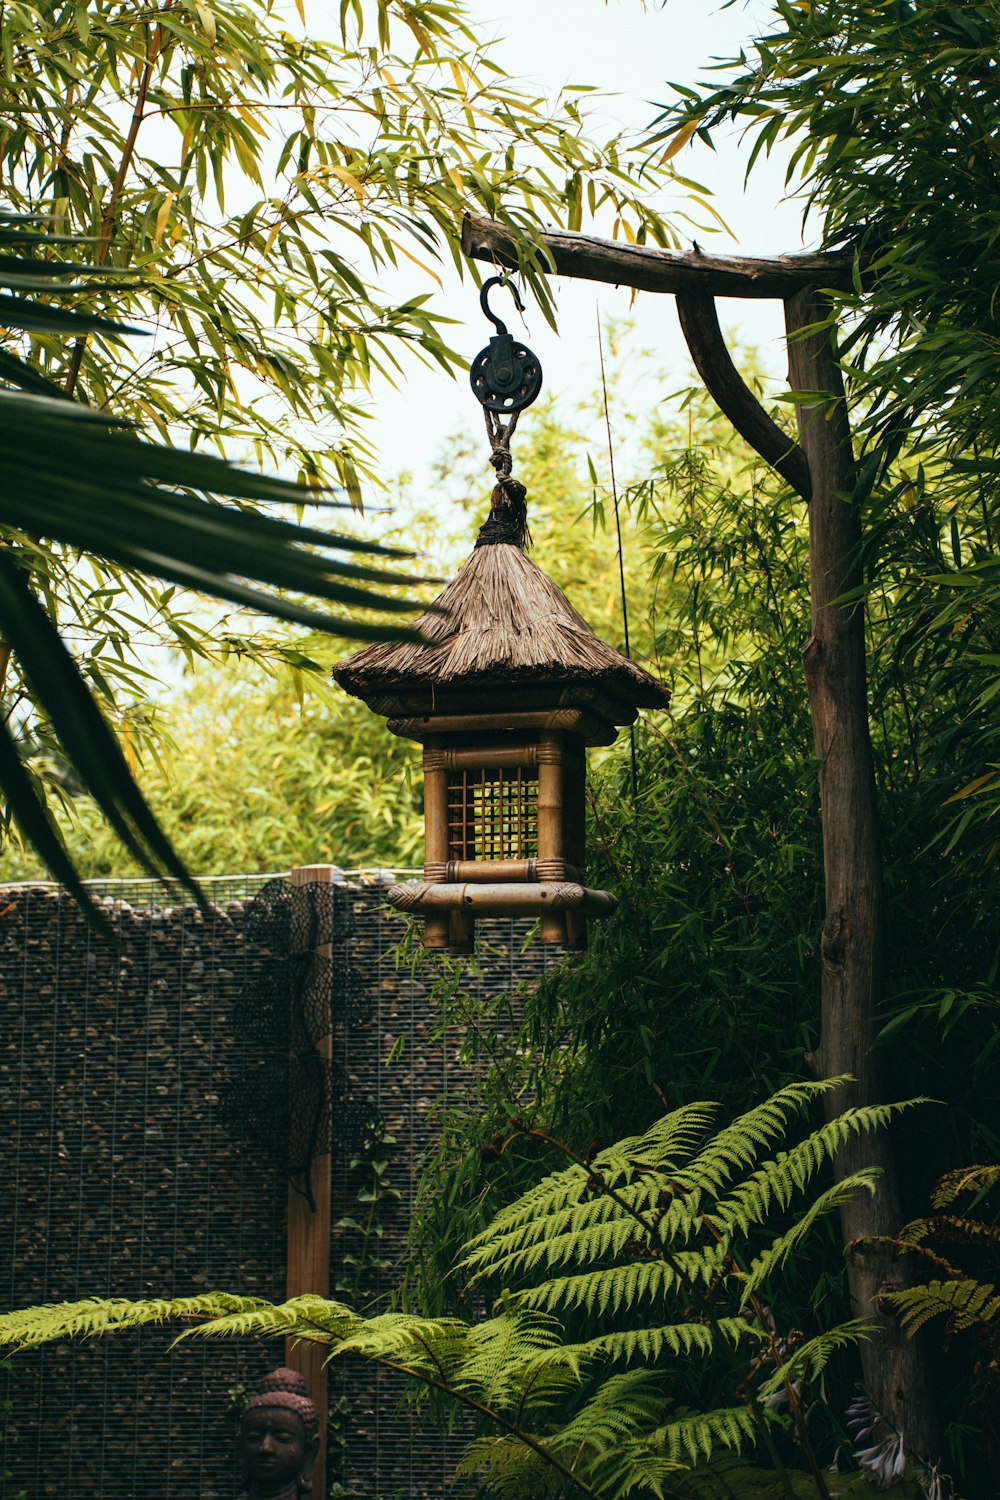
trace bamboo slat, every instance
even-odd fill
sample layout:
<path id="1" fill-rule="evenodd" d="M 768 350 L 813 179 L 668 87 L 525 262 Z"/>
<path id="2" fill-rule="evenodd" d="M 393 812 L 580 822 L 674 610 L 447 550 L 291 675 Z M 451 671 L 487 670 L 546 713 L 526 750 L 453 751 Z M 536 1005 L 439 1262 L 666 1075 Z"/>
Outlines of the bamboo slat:
<path id="1" fill-rule="evenodd" d="M 585 887 L 574 882 L 526 884 L 501 883 L 467 884 L 417 882 L 392 886 L 387 893 L 387 901 L 398 909 L 423 913 L 453 910 L 470 910 L 473 914 L 534 915 L 560 909 L 580 910 L 595 916 L 608 915 L 616 909 L 617 901 L 612 893 Z"/>

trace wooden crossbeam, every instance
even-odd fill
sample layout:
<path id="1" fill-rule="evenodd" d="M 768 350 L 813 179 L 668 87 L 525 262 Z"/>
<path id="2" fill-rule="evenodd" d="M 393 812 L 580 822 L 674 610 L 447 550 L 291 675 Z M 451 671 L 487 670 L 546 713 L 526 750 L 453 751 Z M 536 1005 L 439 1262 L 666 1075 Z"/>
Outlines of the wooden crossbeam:
<path id="1" fill-rule="evenodd" d="M 685 290 L 700 291 L 712 296 L 785 300 L 807 286 L 848 291 L 854 285 L 855 257 L 852 251 L 811 253 L 762 258 L 737 255 L 707 254 L 698 249 L 681 252 L 611 241 L 585 234 L 556 230 L 515 237 L 507 227 L 485 217 L 465 216 L 462 229 L 462 251 L 471 258 L 515 270 L 532 250 L 539 252 L 541 264 L 559 275 L 607 283 L 658 293 L 674 293 Z"/>

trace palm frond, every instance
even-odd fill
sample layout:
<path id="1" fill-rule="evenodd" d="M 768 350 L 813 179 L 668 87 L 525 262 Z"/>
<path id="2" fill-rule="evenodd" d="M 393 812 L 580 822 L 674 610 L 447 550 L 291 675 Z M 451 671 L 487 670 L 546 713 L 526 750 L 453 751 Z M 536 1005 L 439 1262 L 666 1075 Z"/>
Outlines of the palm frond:
<path id="1" fill-rule="evenodd" d="M 0 433 L 6 471 L 0 501 L 0 525 L 13 542 L 44 539 L 286 621 L 362 640 L 382 640 L 410 634 L 394 625 L 334 614 L 328 606 L 393 613 L 414 611 L 414 602 L 386 591 L 388 586 L 415 581 L 410 576 L 347 560 L 351 553 L 400 555 L 382 547 L 205 498 L 301 505 L 315 496 L 297 484 L 239 471 L 218 457 L 143 441 L 124 424 L 76 403 L 18 354 L 4 349 L 0 356 Z M 51 617 L 12 561 L 0 569 L 0 634 L 16 655 L 31 684 L 36 707 L 51 721 L 64 753 L 130 854 L 152 875 L 178 879 L 197 895 L 199 890 L 157 824 L 84 678 L 60 639 Z M 102 270 L 47 256 L 53 243 L 78 243 L 71 237 L 40 234 L 37 219 L 0 212 L 0 283 L 12 291 L 0 294 L 0 326 L 23 333 L 67 334 L 79 338 L 98 331 L 114 340 L 137 332 L 115 321 L 81 312 L 64 302 L 80 286 L 65 279 Z M 95 916 L 44 801 L 18 764 L 12 738 L 5 727 L 0 732 L 0 783 L 15 821 L 57 879 L 74 891 L 88 916 Z M 60 296 L 62 303 L 13 294 L 19 291 Z"/>

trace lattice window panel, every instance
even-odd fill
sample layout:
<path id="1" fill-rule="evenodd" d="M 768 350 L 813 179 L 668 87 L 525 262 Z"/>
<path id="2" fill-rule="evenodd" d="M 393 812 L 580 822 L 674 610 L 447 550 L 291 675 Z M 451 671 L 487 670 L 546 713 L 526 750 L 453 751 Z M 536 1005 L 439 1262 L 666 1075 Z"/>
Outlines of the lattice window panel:
<path id="1" fill-rule="evenodd" d="M 448 779 L 448 817 L 449 859 L 459 861 L 533 860 L 538 854 L 537 778 L 526 770 L 518 769 L 482 769 L 451 774 Z"/>

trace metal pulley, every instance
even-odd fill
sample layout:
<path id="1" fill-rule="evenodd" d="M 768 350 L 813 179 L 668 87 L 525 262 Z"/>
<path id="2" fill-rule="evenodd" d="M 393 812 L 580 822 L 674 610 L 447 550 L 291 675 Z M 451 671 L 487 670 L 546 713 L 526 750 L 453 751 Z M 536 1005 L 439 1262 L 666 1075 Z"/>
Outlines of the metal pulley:
<path id="1" fill-rule="evenodd" d="M 481 289 L 480 302 L 484 314 L 496 327 L 497 333 L 472 361 L 470 368 L 470 382 L 475 396 L 487 410 L 500 414 L 514 414 L 530 405 L 540 393 L 542 382 L 541 365 L 536 355 L 509 334 L 505 324 L 491 310 L 488 304 L 488 293 L 493 286 L 505 284 L 509 286 L 518 311 L 525 311 L 516 287 L 503 276 L 495 276 L 488 279 Z"/>

